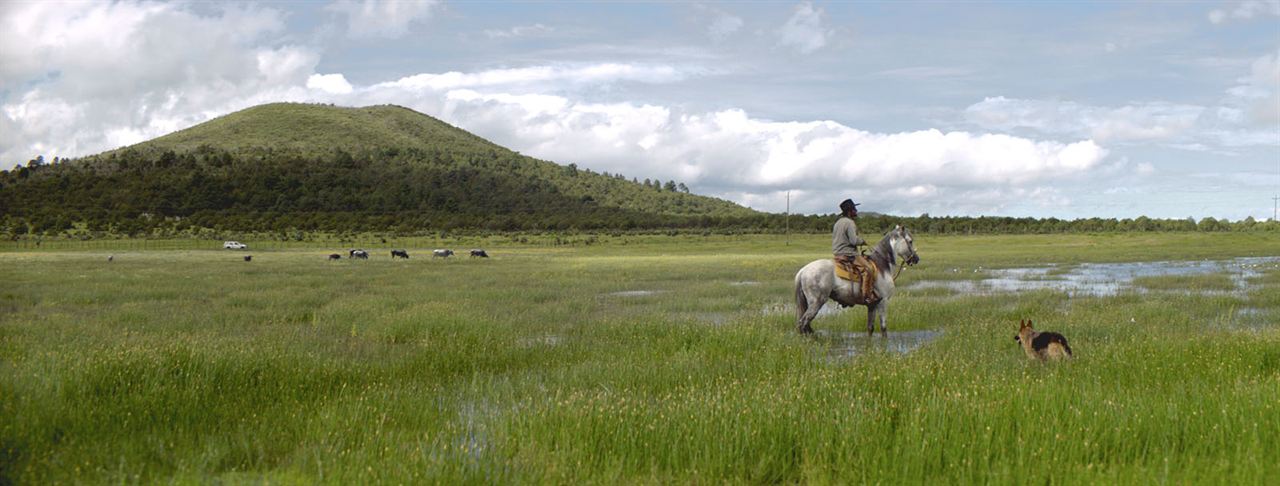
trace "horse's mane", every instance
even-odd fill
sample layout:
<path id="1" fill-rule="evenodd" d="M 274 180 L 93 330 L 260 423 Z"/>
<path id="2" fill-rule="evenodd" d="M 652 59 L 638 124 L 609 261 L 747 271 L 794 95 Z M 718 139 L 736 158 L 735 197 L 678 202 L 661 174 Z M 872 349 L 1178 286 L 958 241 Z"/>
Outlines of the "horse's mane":
<path id="1" fill-rule="evenodd" d="M 896 257 L 890 241 L 897 231 L 896 229 L 887 233 L 872 249 L 869 254 L 869 258 L 883 271 L 887 271 L 896 260 Z"/>

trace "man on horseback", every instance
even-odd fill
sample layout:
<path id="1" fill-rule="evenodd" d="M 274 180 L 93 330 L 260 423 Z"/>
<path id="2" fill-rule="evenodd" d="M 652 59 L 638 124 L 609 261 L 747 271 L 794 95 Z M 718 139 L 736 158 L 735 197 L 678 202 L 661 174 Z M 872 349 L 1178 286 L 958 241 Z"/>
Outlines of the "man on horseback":
<path id="1" fill-rule="evenodd" d="M 841 267 L 851 276 L 855 276 L 862 286 L 862 296 L 865 301 L 872 302 L 879 299 L 874 294 L 873 268 L 868 260 L 860 254 L 857 247 L 866 245 L 865 240 L 858 235 L 857 228 L 855 221 L 858 215 L 857 206 L 850 198 L 840 202 L 841 216 L 833 226 L 833 238 L 832 249 L 836 264 Z"/>
<path id="2" fill-rule="evenodd" d="M 841 216 L 834 225 L 833 232 L 833 252 L 837 260 L 846 257 L 851 261 L 853 257 L 859 254 L 856 247 L 867 244 L 857 233 L 857 227 L 854 220 L 858 214 L 856 206 L 861 205 L 849 199 L 840 202 Z"/>
<path id="3" fill-rule="evenodd" d="M 917 264 L 920 259 L 915 249 L 911 233 L 904 227 L 897 225 L 890 231 L 864 255 L 858 252 L 857 246 L 866 242 L 857 235 L 855 219 L 857 215 L 856 204 L 849 199 L 841 203 L 842 215 L 833 228 L 833 259 L 823 258 L 810 262 L 797 272 L 794 279 L 794 290 L 796 301 L 796 324 L 798 332 L 805 334 L 814 332 L 811 324 L 828 300 L 834 300 L 843 307 L 862 305 L 867 307 L 867 332 L 872 335 L 877 319 L 882 333 L 887 333 L 887 316 L 888 302 L 894 295 L 896 276 L 903 266 Z M 896 263 L 900 257 L 903 264 Z"/>

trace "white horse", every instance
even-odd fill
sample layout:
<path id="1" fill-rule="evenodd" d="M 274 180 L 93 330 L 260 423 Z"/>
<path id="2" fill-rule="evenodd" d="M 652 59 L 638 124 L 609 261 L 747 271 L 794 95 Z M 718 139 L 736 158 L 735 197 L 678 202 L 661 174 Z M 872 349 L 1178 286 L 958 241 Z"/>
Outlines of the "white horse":
<path id="1" fill-rule="evenodd" d="M 871 249 L 867 257 L 875 263 L 879 271 L 874 289 L 881 299 L 871 304 L 860 304 L 862 291 L 860 284 L 839 278 L 835 273 L 835 262 L 830 258 L 816 260 L 804 266 L 795 276 L 795 292 L 797 308 L 797 330 L 803 334 L 813 333 L 810 323 L 829 298 L 845 306 L 867 305 L 867 330 L 870 336 L 874 334 L 874 321 L 878 316 L 882 335 L 887 333 L 886 326 L 888 302 L 894 294 L 895 287 L 894 280 L 899 269 L 898 257 L 902 259 L 901 265 L 913 265 L 919 262 L 911 233 L 899 224 Z"/>

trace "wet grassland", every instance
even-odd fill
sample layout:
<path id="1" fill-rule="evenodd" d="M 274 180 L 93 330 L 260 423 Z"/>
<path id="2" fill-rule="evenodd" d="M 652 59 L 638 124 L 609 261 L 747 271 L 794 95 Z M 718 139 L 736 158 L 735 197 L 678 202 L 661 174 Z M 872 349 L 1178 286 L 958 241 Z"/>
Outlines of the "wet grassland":
<path id="1" fill-rule="evenodd" d="M 791 276 L 806 262 L 823 257 L 830 237 L 663 237 L 640 238 L 583 247 L 491 246 L 492 259 L 431 259 L 427 248 L 410 248 L 411 260 L 392 260 L 380 249 L 369 261 L 326 261 L 330 248 L 257 251 L 251 263 L 231 251 L 9 251 L 0 254 L 0 483 L 37 484 L 90 482 L 467 483 L 801 482 L 1094 483 L 1194 482 L 1260 484 L 1280 475 L 1280 240 L 1272 234 L 1183 234 L 1059 236 L 916 237 L 922 264 L 903 272 L 890 308 L 888 337 L 867 338 L 862 308 L 826 312 L 814 322 L 815 337 L 795 334 Z M 1012 338 L 1022 317 L 1067 336 L 1078 358 L 1061 364 L 1030 363 Z"/>

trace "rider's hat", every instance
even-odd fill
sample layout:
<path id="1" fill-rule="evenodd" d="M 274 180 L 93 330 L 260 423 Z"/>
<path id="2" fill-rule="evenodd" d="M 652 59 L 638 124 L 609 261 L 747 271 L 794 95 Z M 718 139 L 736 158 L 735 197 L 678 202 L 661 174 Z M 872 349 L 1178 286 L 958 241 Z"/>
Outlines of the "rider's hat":
<path id="1" fill-rule="evenodd" d="M 856 209 L 856 206 L 861 205 L 853 202 L 851 199 L 847 199 L 842 201 L 839 206 L 842 212 L 847 212 L 852 209 Z"/>

